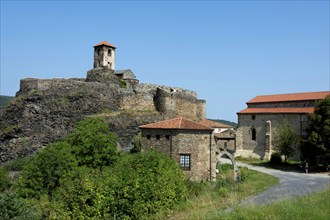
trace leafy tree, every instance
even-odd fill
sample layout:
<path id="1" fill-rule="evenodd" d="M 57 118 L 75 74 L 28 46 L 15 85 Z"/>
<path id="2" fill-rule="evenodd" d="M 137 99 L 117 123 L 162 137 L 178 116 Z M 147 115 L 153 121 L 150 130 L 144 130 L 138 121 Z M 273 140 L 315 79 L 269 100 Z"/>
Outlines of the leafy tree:
<path id="1" fill-rule="evenodd" d="M 136 153 L 141 152 L 142 138 L 142 134 L 140 131 L 133 139 L 131 143 L 132 143 L 134 147 L 131 149 L 131 153 Z"/>
<path id="2" fill-rule="evenodd" d="M 56 219 L 111 219 L 111 208 L 113 207 L 114 195 L 114 183 L 115 179 L 107 167 L 102 170 L 85 167 L 80 167 L 61 179 L 61 187 L 57 189 L 53 196 L 52 209 L 49 214 L 51 218 Z"/>
<path id="3" fill-rule="evenodd" d="M 284 120 L 277 128 L 275 134 L 274 141 L 274 145 L 276 150 L 278 154 L 283 155 L 286 163 L 287 158 L 293 156 L 294 154 L 294 146 L 297 142 L 297 136 L 292 130 L 288 122 Z"/>
<path id="4" fill-rule="evenodd" d="M 90 118 L 79 122 L 76 128 L 76 131 L 67 138 L 67 142 L 72 146 L 74 155 L 75 155 L 78 161 L 78 166 L 85 166 L 95 168 L 100 168 L 114 164 L 118 157 L 117 146 L 118 148 L 118 139 L 116 135 L 109 131 L 108 125 L 103 119 L 99 118 Z"/>
<path id="5" fill-rule="evenodd" d="M 307 159 L 312 163 L 316 164 L 318 163 L 322 163 L 325 165 L 329 165 L 330 155 L 330 97 L 328 97 L 323 100 L 319 101 L 316 105 L 314 113 L 308 116 L 310 124 L 306 131 L 306 135 L 302 138 L 302 146 L 301 150 L 303 159 Z"/>
<path id="6" fill-rule="evenodd" d="M 51 195 L 54 189 L 58 188 L 60 178 L 66 173 L 70 171 L 76 166 L 76 162 L 74 158 L 70 153 L 70 147 L 67 143 L 63 142 L 58 143 L 54 144 L 47 147 L 35 155 L 23 170 L 21 175 L 19 179 L 15 185 L 15 189 L 17 189 L 19 194 L 24 197 L 30 197 L 39 198 L 42 194 L 46 194 Z"/>
<path id="7" fill-rule="evenodd" d="M 158 213 L 161 210 L 172 208 L 176 204 L 184 199 L 187 194 L 187 188 L 185 182 L 185 178 L 183 173 L 176 162 L 162 153 L 155 150 L 150 150 L 143 153 L 130 154 L 124 155 L 114 168 L 117 181 L 115 181 L 115 200 L 114 207 L 112 210 L 113 216 L 116 216 L 121 219 L 129 218 L 136 219 L 147 219 L 150 215 Z"/>
<path id="8" fill-rule="evenodd" d="M 172 207 L 186 197 L 187 191 L 184 175 L 178 164 L 167 156 L 153 150 L 145 153 L 126 154 L 121 157 L 113 167 L 106 167 L 102 170 L 85 167 L 81 167 L 62 178 L 61 185 L 54 194 L 54 199 L 53 208 L 51 215 L 56 219 L 148 219 L 151 215 Z"/>
<path id="9" fill-rule="evenodd" d="M 31 203 L 26 200 L 21 198 L 13 191 L 8 191 L 1 194 L 0 195 L 0 219 L 3 220 L 16 219 L 14 220 L 35 219 L 41 219 L 42 214 L 37 204 Z"/>
<path id="10" fill-rule="evenodd" d="M 9 173 L 8 172 L 5 168 L 0 167 L 0 192 L 6 190 L 10 185 Z"/>

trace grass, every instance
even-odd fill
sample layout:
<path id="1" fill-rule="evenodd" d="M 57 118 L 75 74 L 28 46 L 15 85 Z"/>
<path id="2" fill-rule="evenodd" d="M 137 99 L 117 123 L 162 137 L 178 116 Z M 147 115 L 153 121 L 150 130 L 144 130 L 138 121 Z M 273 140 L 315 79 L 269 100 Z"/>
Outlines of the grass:
<path id="1" fill-rule="evenodd" d="M 215 219 L 234 220 L 238 219 L 245 220 L 260 219 L 285 220 L 298 219 L 315 220 L 313 219 L 321 220 L 325 220 L 329 219 L 330 213 L 330 189 L 324 191 L 292 200 L 287 200 L 275 203 L 270 205 L 257 207 L 253 206 L 236 208 L 232 212 L 228 213 L 221 211 L 210 213 L 203 218 L 205 219 Z"/>
<path id="2" fill-rule="evenodd" d="M 252 195 L 254 195 L 278 183 L 278 179 L 272 176 L 254 171 L 247 168 L 241 168 L 241 176 L 242 180 L 239 184 L 233 180 L 233 176 L 232 165 L 225 164 L 219 167 L 219 174 L 217 179 L 215 182 L 189 183 L 189 187 L 190 195 L 186 202 L 182 204 L 170 213 L 166 213 L 167 219 L 203 219 L 208 213 L 231 207 L 239 203 L 242 199 Z M 164 212 L 162 215 L 157 218 L 164 219 Z"/>

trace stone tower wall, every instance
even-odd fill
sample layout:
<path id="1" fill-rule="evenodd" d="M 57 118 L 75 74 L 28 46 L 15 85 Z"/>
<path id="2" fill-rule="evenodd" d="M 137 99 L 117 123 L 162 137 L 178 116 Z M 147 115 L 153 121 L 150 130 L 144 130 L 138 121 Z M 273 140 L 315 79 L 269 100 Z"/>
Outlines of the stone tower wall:
<path id="1" fill-rule="evenodd" d="M 102 67 L 106 66 L 114 70 L 115 68 L 115 49 L 111 47 L 103 45 L 99 46 L 96 46 L 94 49 L 94 68 Z"/>

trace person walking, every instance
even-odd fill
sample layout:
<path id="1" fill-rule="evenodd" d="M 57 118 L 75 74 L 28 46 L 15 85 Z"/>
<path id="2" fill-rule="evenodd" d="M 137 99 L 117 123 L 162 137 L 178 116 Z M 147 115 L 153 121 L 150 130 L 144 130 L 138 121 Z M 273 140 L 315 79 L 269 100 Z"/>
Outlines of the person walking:
<path id="1" fill-rule="evenodd" d="M 306 160 L 305 167 L 305 172 L 308 173 L 309 173 L 309 164 Z"/>

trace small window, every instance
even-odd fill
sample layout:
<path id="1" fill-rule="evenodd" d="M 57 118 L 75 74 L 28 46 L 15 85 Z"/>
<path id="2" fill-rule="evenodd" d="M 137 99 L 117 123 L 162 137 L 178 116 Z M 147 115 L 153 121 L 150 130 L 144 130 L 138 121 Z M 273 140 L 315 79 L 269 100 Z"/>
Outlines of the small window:
<path id="1" fill-rule="evenodd" d="M 160 135 L 156 135 L 156 140 L 160 140 Z"/>
<path id="2" fill-rule="evenodd" d="M 254 128 L 252 128 L 252 132 L 251 139 L 255 141 L 256 139 L 256 129 Z"/>
<path id="3" fill-rule="evenodd" d="M 98 56 L 99 54 L 100 56 L 101 51 L 99 48 L 97 51 Z"/>
<path id="4" fill-rule="evenodd" d="M 227 142 L 224 142 L 224 147 L 226 150 L 227 146 Z"/>
<path id="5" fill-rule="evenodd" d="M 256 116 L 254 115 L 252 115 L 252 120 L 255 120 Z"/>
<path id="6" fill-rule="evenodd" d="M 167 141 L 168 140 L 170 139 L 170 135 L 167 135 L 165 136 Z"/>
<path id="7" fill-rule="evenodd" d="M 111 56 L 112 54 L 112 52 L 109 48 L 108 52 L 108 56 Z"/>
<path id="8" fill-rule="evenodd" d="M 180 167 L 184 170 L 190 170 L 190 154 L 180 154 Z"/>
<path id="9" fill-rule="evenodd" d="M 151 136 L 152 135 L 148 135 L 146 136 L 149 141 L 151 137 Z"/>

